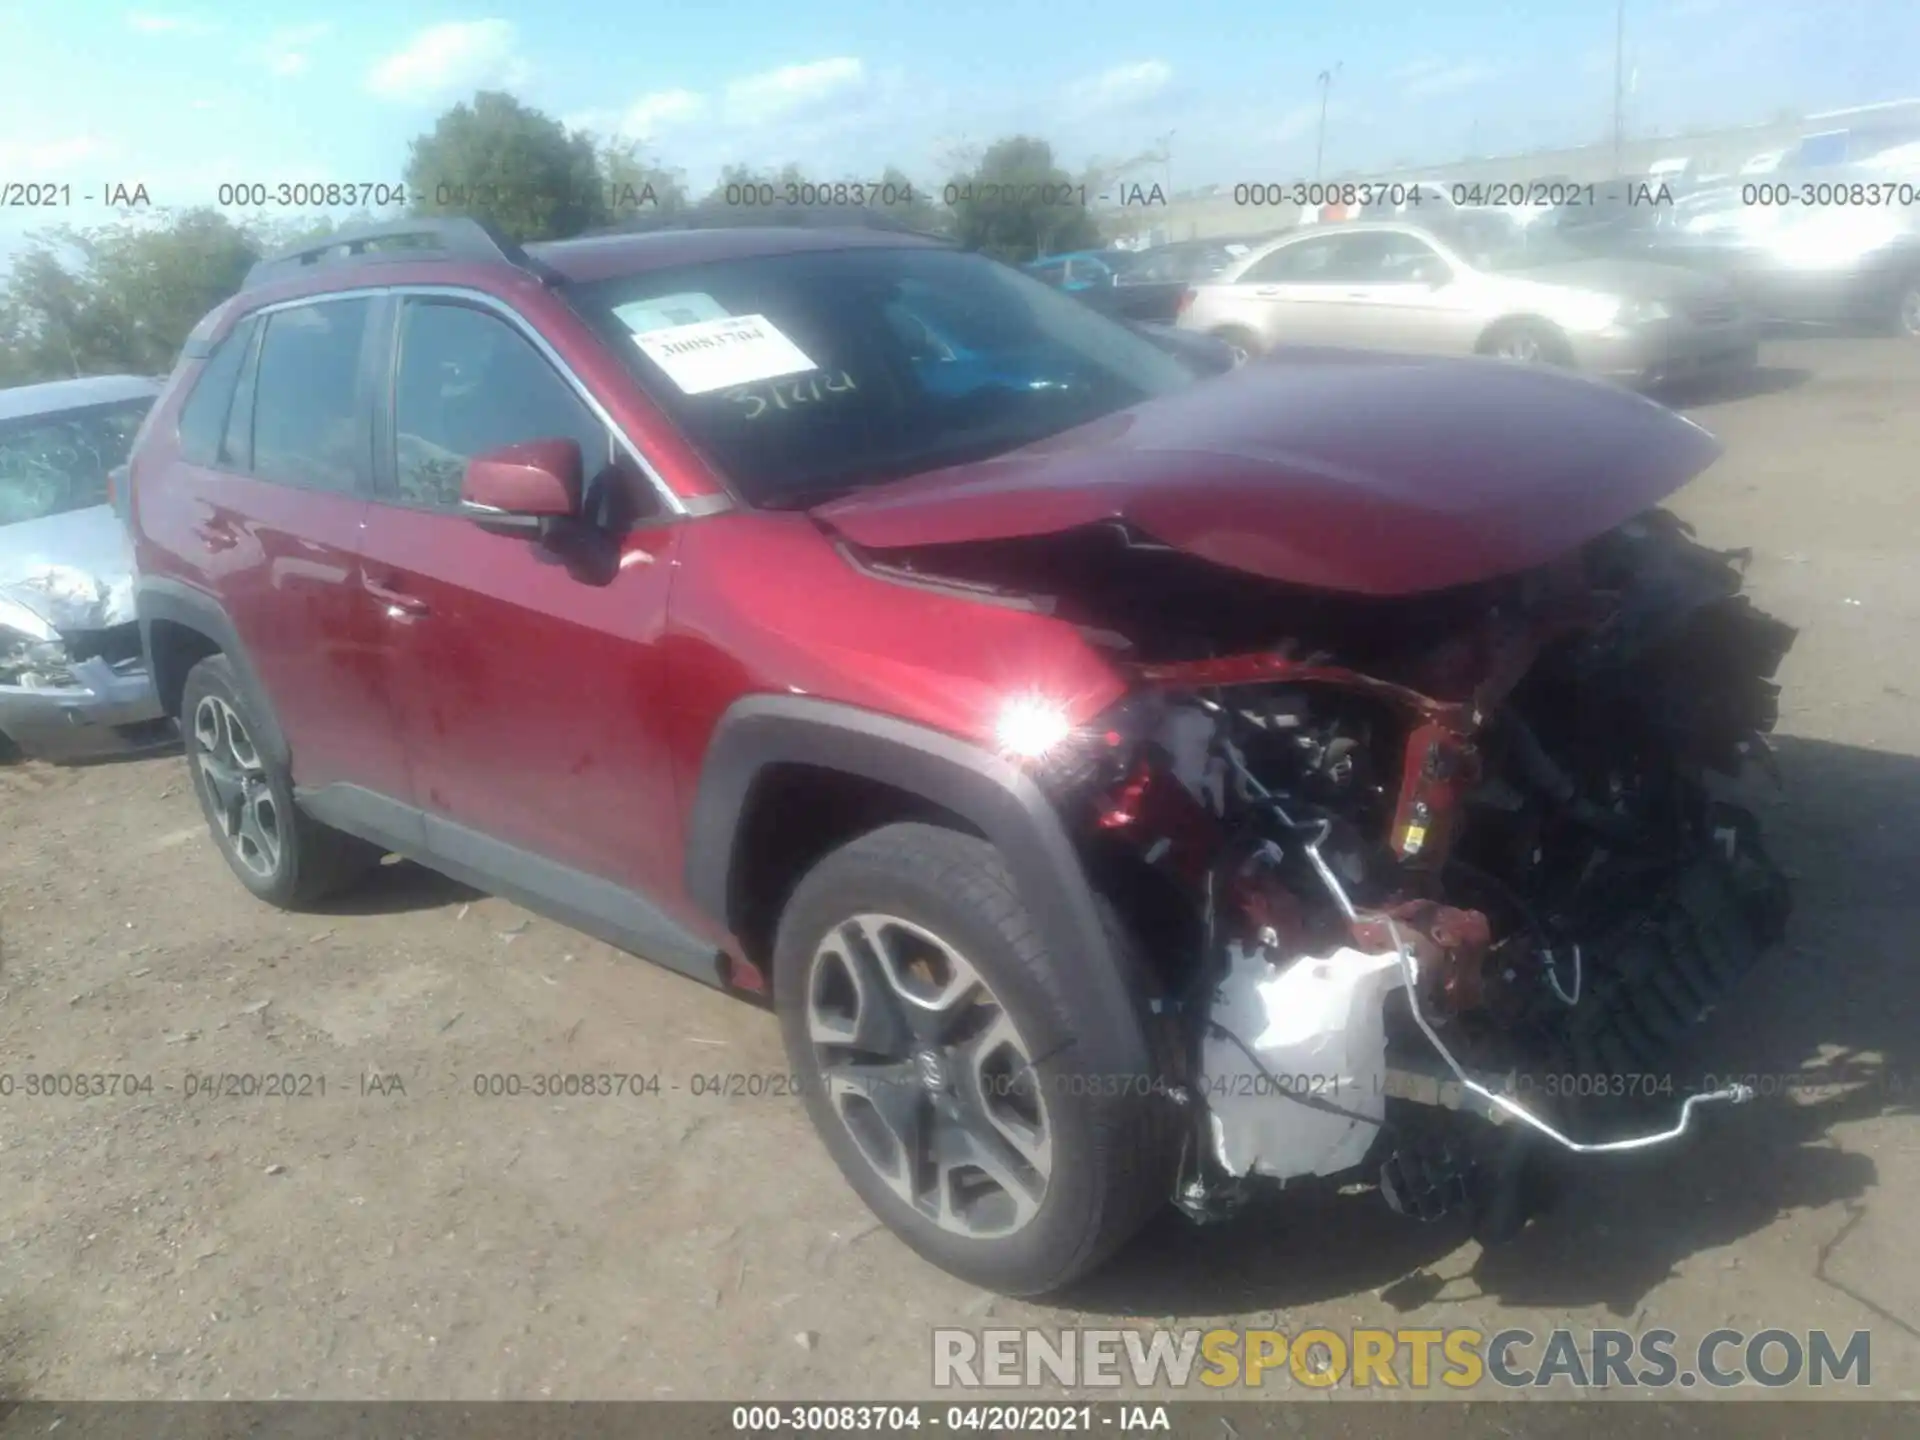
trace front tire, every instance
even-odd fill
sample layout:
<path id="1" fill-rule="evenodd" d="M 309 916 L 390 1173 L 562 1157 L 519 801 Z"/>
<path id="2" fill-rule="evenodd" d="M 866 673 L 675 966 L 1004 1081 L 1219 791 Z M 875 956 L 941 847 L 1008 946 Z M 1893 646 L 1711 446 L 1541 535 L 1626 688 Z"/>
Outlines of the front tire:
<path id="1" fill-rule="evenodd" d="M 1915 269 L 1904 276 L 1892 289 L 1891 302 L 1887 316 L 1887 324 L 1893 334 L 1909 339 L 1920 340 L 1920 269 Z"/>
<path id="2" fill-rule="evenodd" d="M 1222 326 L 1210 332 L 1211 336 L 1227 345 L 1234 353 L 1236 366 L 1247 363 L 1264 352 L 1259 337 L 1251 330 L 1238 326 Z"/>
<path id="3" fill-rule="evenodd" d="M 1537 366 L 1571 367 L 1573 363 L 1572 351 L 1564 336 L 1552 326 L 1540 321 L 1519 319 L 1500 322 L 1487 333 L 1479 348 L 1481 353 L 1515 363 Z"/>
<path id="4" fill-rule="evenodd" d="M 1001 1293 L 1024 1296 L 1054 1292 L 1109 1259 L 1172 1194 L 1177 1158 L 1176 1106 L 1153 1077 L 1095 1075 L 1078 1059 L 1089 1007 L 1077 1005 L 1019 898 L 1016 884 L 999 853 L 984 840 L 927 824 L 896 824 L 856 839 L 828 856 L 800 882 L 783 915 L 775 945 L 775 996 L 787 1049 L 815 1127 L 848 1181 L 872 1211 L 917 1253 L 956 1276 Z"/>
<path id="5" fill-rule="evenodd" d="M 288 767 L 261 748 L 256 738 L 264 730 L 223 654 L 200 660 L 189 673 L 183 686 L 180 727 L 193 786 L 217 847 L 240 882 L 258 898 L 283 909 L 303 910 L 359 879 L 381 859 L 379 849 L 320 823 L 298 808 Z"/>

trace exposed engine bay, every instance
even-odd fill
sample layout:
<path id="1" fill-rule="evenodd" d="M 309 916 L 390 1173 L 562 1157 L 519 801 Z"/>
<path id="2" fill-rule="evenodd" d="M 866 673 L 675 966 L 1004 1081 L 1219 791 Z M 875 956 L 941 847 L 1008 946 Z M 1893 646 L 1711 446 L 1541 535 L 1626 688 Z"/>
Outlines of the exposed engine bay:
<path id="1" fill-rule="evenodd" d="M 1111 647 L 1142 683 L 1122 708 L 1048 757 L 1043 779 L 1081 836 L 1093 870 L 1162 973 L 1192 1127 L 1178 1203 L 1203 1219 L 1229 1211 L 1260 1183 L 1333 1175 L 1372 1181 L 1397 1211 L 1427 1219 L 1467 1209 L 1492 1239 L 1522 1221 L 1518 1177 L 1529 1154 L 1649 1146 L 1682 1133 L 1696 1105 L 1747 1098 L 1739 1089 L 1692 1095 L 1668 1068 L 1673 1047 L 1782 933 L 1790 904 L 1785 879 L 1765 853 L 1755 815 L 1717 793 L 1751 761 L 1765 765 L 1778 692 L 1771 680 L 1795 633 L 1742 596 L 1741 556 L 1706 549 L 1668 512 L 1652 511 L 1542 570 L 1436 594 L 1380 600 L 1293 590 L 1205 563 L 1114 526 L 994 545 L 888 559 L 902 576 L 979 586 L 1045 607 Z"/>

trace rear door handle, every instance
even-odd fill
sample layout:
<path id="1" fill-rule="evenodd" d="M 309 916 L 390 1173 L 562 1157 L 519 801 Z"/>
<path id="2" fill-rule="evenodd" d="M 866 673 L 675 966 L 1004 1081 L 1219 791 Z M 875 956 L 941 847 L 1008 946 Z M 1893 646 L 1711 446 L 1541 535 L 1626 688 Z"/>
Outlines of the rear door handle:
<path id="1" fill-rule="evenodd" d="M 389 618 L 397 620 L 408 620 L 428 614 L 430 609 L 426 602 L 417 597 L 398 590 L 363 575 L 362 580 L 363 588 L 384 607 Z"/>

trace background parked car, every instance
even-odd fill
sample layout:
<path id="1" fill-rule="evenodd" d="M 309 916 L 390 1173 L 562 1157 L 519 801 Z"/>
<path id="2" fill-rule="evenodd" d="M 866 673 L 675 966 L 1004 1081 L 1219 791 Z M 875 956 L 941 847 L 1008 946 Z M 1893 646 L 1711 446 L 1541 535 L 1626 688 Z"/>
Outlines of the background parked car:
<path id="1" fill-rule="evenodd" d="M 1285 342 L 1425 352 L 1480 353 L 1573 367 L 1640 386 L 1753 366 L 1757 353 L 1757 330 L 1726 283 L 1681 269 L 1624 261 L 1594 260 L 1491 211 L 1473 220 L 1433 229 L 1378 221 L 1323 227 L 1267 245 L 1215 282 L 1194 287 L 1178 322 L 1254 353 Z"/>
<path id="2" fill-rule="evenodd" d="M 1027 273 L 1059 290 L 1078 292 L 1112 285 L 1120 273 L 1131 263 L 1134 253 L 1113 250 L 1072 252 L 1040 257 L 1023 267 Z"/>
<path id="3" fill-rule="evenodd" d="M 1189 285 L 1203 282 L 1224 272 L 1274 234 L 1175 242 L 1135 252 L 1114 252 L 1113 277 L 1109 284 L 1093 284 L 1069 291 L 1077 297 L 1114 318 L 1170 326 L 1176 318 L 1180 299 Z"/>
<path id="4" fill-rule="evenodd" d="M 1763 320 L 1863 326 L 1920 339 L 1920 212 L 1890 204 L 1800 203 L 1802 186 L 1860 185 L 1862 198 L 1877 193 L 1896 195 L 1913 180 L 1871 161 L 1822 171 L 1817 181 L 1780 175 L 1685 196 L 1670 206 L 1624 205 L 1606 213 L 1564 211 L 1547 227 L 1559 241 L 1597 257 L 1681 266 L 1720 277 L 1733 286 L 1745 306 Z M 1792 203 L 1747 203 L 1746 188 L 1762 186 Z"/>
<path id="5" fill-rule="evenodd" d="M 80 759 L 138 750 L 172 740 L 144 666 L 132 599 L 132 552 L 123 523 L 110 502 L 110 473 L 122 465 L 160 387 L 152 380 L 129 376 L 106 376 L 0 389 L 0 753 L 18 751 L 55 759 Z"/>

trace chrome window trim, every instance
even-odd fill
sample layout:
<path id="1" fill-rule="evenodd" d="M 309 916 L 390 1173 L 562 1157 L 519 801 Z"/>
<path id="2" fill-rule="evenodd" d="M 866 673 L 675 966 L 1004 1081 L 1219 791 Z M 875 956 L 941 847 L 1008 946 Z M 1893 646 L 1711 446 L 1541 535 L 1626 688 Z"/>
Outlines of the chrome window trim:
<path id="1" fill-rule="evenodd" d="M 645 476 L 672 517 L 695 518 L 731 510 L 732 500 L 724 494 L 684 498 L 675 493 L 635 442 L 615 420 L 570 365 L 524 316 L 500 298 L 470 287 L 444 284 L 419 283 L 339 289 L 275 302 L 245 311 L 246 316 L 263 316 L 279 311 L 322 303 L 386 296 L 449 299 L 473 304 L 497 314 L 529 341 L 611 434 Z"/>

